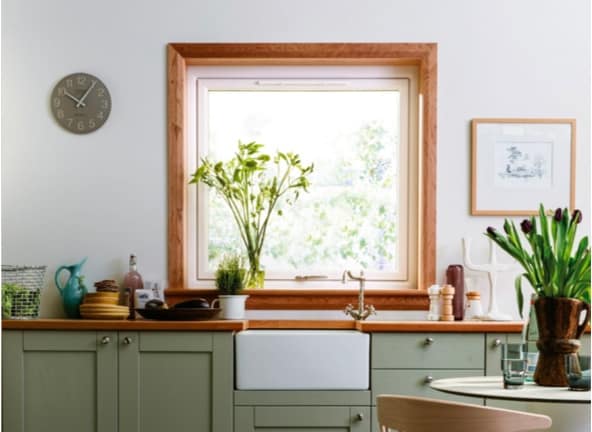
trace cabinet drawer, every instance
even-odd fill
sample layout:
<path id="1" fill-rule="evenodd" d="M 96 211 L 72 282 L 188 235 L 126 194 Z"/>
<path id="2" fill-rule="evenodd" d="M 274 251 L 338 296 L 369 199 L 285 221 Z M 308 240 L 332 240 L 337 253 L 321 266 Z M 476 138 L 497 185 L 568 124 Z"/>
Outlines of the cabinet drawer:
<path id="1" fill-rule="evenodd" d="M 464 369 L 458 370 L 409 370 L 373 370 L 371 375 L 372 385 L 372 404 L 376 405 L 376 397 L 381 394 L 394 394 L 424 397 L 439 399 L 461 401 L 468 403 L 484 404 L 482 398 L 472 398 L 461 396 L 452 395 L 431 389 L 429 382 L 431 379 L 435 380 L 444 378 L 461 377 L 478 376 L 483 374 L 483 370 Z"/>
<path id="2" fill-rule="evenodd" d="M 351 407 L 319 406 L 301 406 L 297 407 L 285 406 L 264 406 L 254 407 L 242 406 L 235 408 L 235 432 L 276 431 L 314 431 L 320 430 L 327 431 L 370 432 L 371 411 L 369 406 Z"/>
<path id="3" fill-rule="evenodd" d="M 379 369 L 399 368 L 420 369 L 424 368 L 435 369 L 484 369 L 484 334 L 418 333 L 400 333 L 396 334 L 372 334 L 372 368 Z"/>

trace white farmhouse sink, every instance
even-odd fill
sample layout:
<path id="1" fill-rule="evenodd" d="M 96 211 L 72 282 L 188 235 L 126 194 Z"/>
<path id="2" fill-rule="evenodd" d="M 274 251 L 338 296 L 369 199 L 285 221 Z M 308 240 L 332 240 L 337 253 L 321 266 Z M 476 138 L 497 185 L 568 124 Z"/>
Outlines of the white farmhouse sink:
<path id="1" fill-rule="evenodd" d="M 337 390 L 342 389 L 353 390 L 369 388 L 369 335 L 355 331 L 329 330 L 248 330 L 236 334 L 236 384 L 238 390 Z"/>

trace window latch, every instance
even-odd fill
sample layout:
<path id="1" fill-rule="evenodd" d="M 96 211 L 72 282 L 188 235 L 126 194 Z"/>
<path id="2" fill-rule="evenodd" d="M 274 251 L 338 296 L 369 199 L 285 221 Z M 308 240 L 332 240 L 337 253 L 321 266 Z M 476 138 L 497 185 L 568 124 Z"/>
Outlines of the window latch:
<path id="1" fill-rule="evenodd" d="M 297 281 L 301 281 L 318 280 L 328 279 L 328 276 L 326 275 L 298 275 L 293 278 Z"/>

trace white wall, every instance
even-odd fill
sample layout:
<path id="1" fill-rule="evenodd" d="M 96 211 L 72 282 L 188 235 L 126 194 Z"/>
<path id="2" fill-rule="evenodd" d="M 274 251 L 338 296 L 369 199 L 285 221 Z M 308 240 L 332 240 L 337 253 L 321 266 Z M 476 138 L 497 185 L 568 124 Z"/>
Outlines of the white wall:
<path id="1" fill-rule="evenodd" d="M 349 0 L 170 0 L 153 1 L 3 0 L 2 13 L 2 263 L 48 265 L 47 288 L 43 296 L 42 316 L 62 315 L 60 300 L 51 280 L 57 266 L 90 256 L 84 270 L 89 282 L 111 277 L 120 278 L 126 269 L 130 251 L 139 256 L 139 268 L 146 277 L 160 279 L 166 275 L 166 78 L 165 47 L 168 42 L 435 42 L 439 44 L 438 97 L 438 276 L 442 282 L 447 264 L 461 262 L 460 239 L 464 234 L 476 238 L 475 262 L 486 258 L 487 245 L 481 234 L 487 225 L 501 226 L 502 218 L 470 217 L 469 120 L 475 117 L 572 117 L 578 120 L 577 206 L 586 210 L 585 232 L 589 232 L 590 204 L 590 0 L 373 0 L 369 1 Z M 113 101 L 112 115 L 102 129 L 85 137 L 67 133 L 53 121 L 49 108 L 49 94 L 60 77 L 79 70 L 95 74 L 109 86 Z M 501 309 L 516 316 L 512 277 L 500 280 Z M 550 207 L 567 203 L 547 203 Z"/>

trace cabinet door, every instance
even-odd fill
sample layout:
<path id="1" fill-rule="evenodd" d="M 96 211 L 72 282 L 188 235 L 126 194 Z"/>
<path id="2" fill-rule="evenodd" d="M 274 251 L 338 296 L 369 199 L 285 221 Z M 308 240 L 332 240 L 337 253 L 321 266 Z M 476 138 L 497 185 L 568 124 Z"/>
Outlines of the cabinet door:
<path id="1" fill-rule="evenodd" d="M 235 432 L 282 432 L 286 431 L 297 432 L 370 432 L 371 416 L 370 407 L 347 407 L 325 406 L 259 406 L 253 407 L 241 406 L 235 408 Z"/>
<path id="2" fill-rule="evenodd" d="M 119 362 L 120 369 L 119 392 L 120 409 L 119 416 L 119 432 L 160 432 L 170 430 L 177 432 L 194 432 L 201 431 L 227 432 L 232 430 L 233 354 L 232 332 L 119 332 Z"/>
<path id="3" fill-rule="evenodd" d="M 55 432 L 112 432 L 117 430 L 117 352 L 115 332 L 65 331 L 3 331 L 3 360 L 2 364 L 3 378 L 3 430 L 14 432 L 37 432 L 42 431 Z"/>

